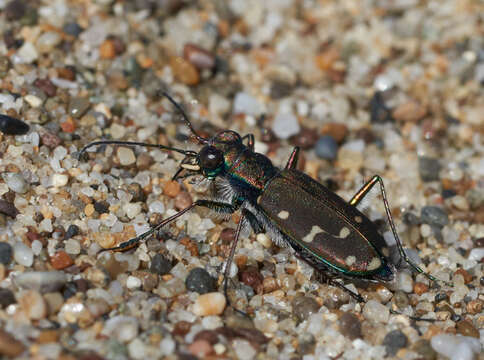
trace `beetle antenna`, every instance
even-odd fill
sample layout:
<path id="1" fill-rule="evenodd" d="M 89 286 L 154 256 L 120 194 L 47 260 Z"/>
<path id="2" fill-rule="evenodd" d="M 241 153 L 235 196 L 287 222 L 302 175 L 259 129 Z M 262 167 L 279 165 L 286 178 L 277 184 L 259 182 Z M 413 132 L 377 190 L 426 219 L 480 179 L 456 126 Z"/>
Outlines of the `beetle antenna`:
<path id="1" fill-rule="evenodd" d="M 205 144 L 209 141 L 206 139 L 199 135 L 195 130 L 188 116 L 180 104 L 173 99 L 168 93 L 162 90 L 161 89 L 160 94 L 166 97 L 181 114 L 186 124 L 189 128 L 192 133 L 195 137 L 200 143 Z"/>
<path id="2" fill-rule="evenodd" d="M 185 150 L 158 144 L 152 144 L 140 142 L 121 141 L 113 140 L 103 140 L 99 141 L 95 141 L 88 144 L 82 148 L 79 152 L 79 157 L 90 148 L 95 146 L 108 145 L 134 146 L 140 146 L 156 148 L 164 150 L 174 151 L 182 154 L 188 156 L 196 156 L 197 154 L 196 152 L 189 150 Z"/>

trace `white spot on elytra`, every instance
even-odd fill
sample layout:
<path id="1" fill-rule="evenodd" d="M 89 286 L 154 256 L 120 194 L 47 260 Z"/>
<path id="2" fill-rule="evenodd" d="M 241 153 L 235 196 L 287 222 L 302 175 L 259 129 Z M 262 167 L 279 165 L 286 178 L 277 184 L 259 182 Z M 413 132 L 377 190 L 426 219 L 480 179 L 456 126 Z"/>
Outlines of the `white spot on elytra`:
<path id="1" fill-rule="evenodd" d="M 285 210 L 283 210 L 279 212 L 277 216 L 282 219 L 285 220 L 289 217 L 289 212 Z"/>
<path id="2" fill-rule="evenodd" d="M 262 195 L 258 196 L 256 202 L 257 200 L 257 204 L 260 204 L 262 199 Z"/>
<path id="3" fill-rule="evenodd" d="M 342 238 L 346 238 L 350 233 L 350 229 L 346 228 L 348 227 L 343 227 L 340 232 L 339 237 Z"/>
<path id="4" fill-rule="evenodd" d="M 320 227 L 315 225 L 315 226 L 312 227 L 310 232 L 305 236 L 301 239 L 305 242 L 309 243 L 313 241 L 315 236 L 320 233 L 325 232 Z"/>
<path id="5" fill-rule="evenodd" d="M 384 256 L 388 257 L 390 254 L 389 248 L 387 247 L 383 247 L 381 250 Z"/>
<path id="6" fill-rule="evenodd" d="M 354 256 L 349 256 L 345 259 L 345 263 L 349 266 L 352 266 L 356 261 L 356 257 Z"/>
<path id="7" fill-rule="evenodd" d="M 381 261 L 378 257 L 374 257 L 368 265 L 367 270 L 369 271 L 377 269 L 381 266 Z"/>
<path id="8" fill-rule="evenodd" d="M 358 223 L 361 223 L 363 219 L 362 218 L 361 216 L 355 216 L 354 220 Z"/>

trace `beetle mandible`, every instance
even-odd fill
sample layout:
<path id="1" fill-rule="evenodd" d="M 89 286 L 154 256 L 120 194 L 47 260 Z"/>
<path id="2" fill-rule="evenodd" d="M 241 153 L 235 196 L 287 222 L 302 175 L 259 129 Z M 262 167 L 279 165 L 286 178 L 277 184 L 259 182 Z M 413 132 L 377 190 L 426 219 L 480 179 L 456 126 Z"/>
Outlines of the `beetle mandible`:
<path id="1" fill-rule="evenodd" d="M 242 228 L 247 222 L 256 233 L 267 232 L 276 244 L 290 246 L 299 258 L 303 259 L 327 278 L 330 284 L 342 288 L 359 301 L 364 302 L 363 298 L 332 279 L 337 277 L 387 283 L 394 280 L 397 267 L 390 261 L 385 242 L 374 223 L 356 207 L 375 185 L 379 185 L 386 213 L 401 259 L 417 272 L 422 274 L 432 281 L 438 281 L 435 277 L 425 272 L 406 255 L 396 230 L 381 177 L 375 174 L 348 202 L 296 168 L 298 160 L 299 148 L 294 148 L 284 169 L 279 169 L 264 155 L 254 151 L 254 136 L 249 134 L 242 137 L 233 130 L 225 130 L 208 139 L 198 135 L 183 108 L 168 94 L 162 93 L 181 114 L 185 123 L 202 148 L 198 152 L 160 145 L 135 142 L 105 140 L 92 142 L 81 149 L 79 156 L 89 148 L 101 145 L 143 146 L 178 152 L 185 156 L 173 178 L 174 180 L 200 174 L 215 183 L 220 190 L 217 197 L 211 200 L 197 200 L 189 206 L 164 220 L 146 232 L 115 247 L 101 250 L 123 251 L 131 249 L 166 225 L 197 206 L 208 208 L 218 213 L 229 214 L 240 211 L 241 215 L 225 266 L 223 287 L 226 298 L 230 269 Z"/>

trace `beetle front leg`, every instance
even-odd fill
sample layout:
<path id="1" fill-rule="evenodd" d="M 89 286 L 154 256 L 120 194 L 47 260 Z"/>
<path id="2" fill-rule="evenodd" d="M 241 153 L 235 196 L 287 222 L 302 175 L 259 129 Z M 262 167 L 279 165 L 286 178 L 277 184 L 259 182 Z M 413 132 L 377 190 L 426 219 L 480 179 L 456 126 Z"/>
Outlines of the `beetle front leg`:
<path id="1" fill-rule="evenodd" d="M 385 189 L 382 178 L 378 175 L 374 175 L 352 198 L 349 203 L 350 205 L 357 206 L 361 201 L 369 192 L 375 184 L 379 184 L 386 213 L 393 235 L 396 241 L 397 248 L 399 252 L 401 258 L 412 268 L 417 272 L 422 274 L 432 281 L 436 282 L 441 281 L 435 277 L 429 274 L 423 270 L 408 257 L 404 250 L 400 239 L 397 233 L 396 227 L 394 223 L 387 198 Z M 451 286 L 452 285 L 444 281 L 443 282 L 447 285 Z"/>
<path id="2" fill-rule="evenodd" d="M 286 165 L 285 169 L 294 169 L 298 166 L 297 165 L 299 154 L 300 149 L 297 145 L 293 150 L 290 156 Z"/>
<path id="3" fill-rule="evenodd" d="M 100 251 L 114 251 L 121 252 L 126 251 L 135 247 L 143 240 L 147 238 L 164 226 L 178 218 L 193 208 L 199 206 L 206 207 L 219 213 L 230 214 L 234 212 L 238 209 L 239 205 L 237 204 L 231 204 L 202 199 L 196 201 L 191 205 L 162 221 L 159 224 L 147 231 L 134 238 L 122 243 L 115 247 L 103 249 Z"/>

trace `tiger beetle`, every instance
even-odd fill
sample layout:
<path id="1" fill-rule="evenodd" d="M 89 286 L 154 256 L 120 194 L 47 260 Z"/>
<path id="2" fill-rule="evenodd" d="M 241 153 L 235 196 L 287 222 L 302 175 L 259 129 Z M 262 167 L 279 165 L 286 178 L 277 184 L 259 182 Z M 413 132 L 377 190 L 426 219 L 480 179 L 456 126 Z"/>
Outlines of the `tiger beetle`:
<path id="1" fill-rule="evenodd" d="M 247 223 L 256 233 L 267 232 L 278 246 L 291 246 L 297 257 L 305 261 L 324 276 L 330 284 L 346 291 L 359 302 L 364 302 L 364 298 L 333 279 L 341 277 L 353 280 L 359 279 L 369 282 L 391 283 L 395 279 L 396 266 L 391 262 L 386 242 L 377 230 L 376 225 L 356 207 L 375 185 L 379 185 L 386 213 L 400 257 L 415 271 L 424 275 L 431 281 L 438 281 L 435 277 L 425 272 L 406 255 L 396 229 L 390 210 L 383 182 L 380 176 L 375 175 L 347 202 L 321 184 L 297 169 L 299 147 L 294 148 L 284 169 L 276 168 L 267 157 L 254 151 L 254 136 L 250 134 L 241 137 L 237 132 L 230 130 L 221 131 L 211 138 L 205 138 L 198 134 L 182 107 L 168 93 L 162 93 L 180 113 L 195 139 L 204 147 L 198 152 L 161 145 L 135 142 L 103 140 L 90 143 L 80 151 L 80 155 L 91 147 L 103 145 L 142 146 L 177 152 L 185 156 L 172 180 L 201 174 L 207 179 L 215 182 L 216 193 L 213 200 L 197 200 L 179 212 L 165 219 L 149 230 L 115 247 L 101 250 L 123 251 L 133 248 L 165 226 L 195 207 L 205 207 L 222 214 L 230 214 L 240 210 L 241 215 L 225 266 L 223 285 L 224 293 L 228 301 L 227 288 L 231 265 L 242 229 Z"/>

